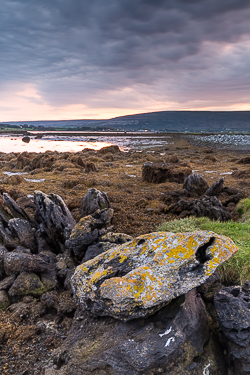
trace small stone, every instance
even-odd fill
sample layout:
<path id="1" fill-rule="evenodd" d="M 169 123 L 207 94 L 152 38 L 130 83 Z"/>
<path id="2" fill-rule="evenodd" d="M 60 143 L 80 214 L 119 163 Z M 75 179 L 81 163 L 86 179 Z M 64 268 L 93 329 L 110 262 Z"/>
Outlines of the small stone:
<path id="1" fill-rule="evenodd" d="M 29 273 L 23 272 L 17 278 L 10 289 L 8 293 L 11 296 L 22 296 L 26 295 L 39 296 L 46 292 L 47 290 L 41 281 L 38 275 L 37 275 L 33 273 Z"/>

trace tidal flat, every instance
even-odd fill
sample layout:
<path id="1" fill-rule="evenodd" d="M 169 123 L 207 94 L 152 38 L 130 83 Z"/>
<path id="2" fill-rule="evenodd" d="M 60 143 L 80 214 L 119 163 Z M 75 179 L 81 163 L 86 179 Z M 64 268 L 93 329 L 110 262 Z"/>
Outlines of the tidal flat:
<path id="1" fill-rule="evenodd" d="M 250 149 L 246 146 L 240 148 L 234 147 L 225 147 L 212 142 L 208 143 L 186 134 L 167 134 L 161 137 L 157 135 L 132 136 L 129 142 L 125 143 L 126 134 L 118 139 L 105 139 L 102 145 L 96 149 L 77 147 L 76 151 L 65 151 L 28 152 L 29 143 L 21 145 L 23 151 L 0 152 L 0 205 L 4 206 L 3 193 L 7 193 L 14 201 L 32 217 L 34 208 L 34 191 L 41 191 L 46 194 L 56 194 L 62 197 L 76 222 L 80 221 L 82 200 L 89 189 L 93 188 L 106 193 L 114 212 L 109 231 L 125 234 L 134 237 L 156 231 L 159 226 L 170 221 L 188 216 L 189 212 L 181 211 L 177 205 L 183 199 L 190 203 L 195 197 L 185 195 L 183 187 L 183 175 L 178 173 L 162 182 L 148 182 L 143 176 L 144 164 L 168 167 L 173 171 L 183 168 L 203 177 L 209 187 L 219 180 L 222 187 L 218 195 L 226 212 L 234 222 L 240 219 L 240 213 L 237 206 L 239 200 L 250 197 Z M 11 304 L 5 311 L 1 312 L 0 339 L 1 350 L 0 367 L 3 374 L 45 374 L 44 370 L 45 366 L 53 366 L 52 352 L 61 346 L 74 322 L 75 306 L 69 289 L 64 290 L 63 279 L 63 261 L 57 253 L 57 271 L 58 285 L 56 290 L 52 290 L 42 295 L 28 295 L 12 298 Z M 12 274 L 4 278 L 4 282 L 13 283 Z M 99 142 L 93 135 L 88 135 L 92 143 Z M 60 368 L 59 360 L 53 365 Z M 62 144 L 66 141 L 56 140 Z M 4 290 L 8 290 L 5 284 Z"/>

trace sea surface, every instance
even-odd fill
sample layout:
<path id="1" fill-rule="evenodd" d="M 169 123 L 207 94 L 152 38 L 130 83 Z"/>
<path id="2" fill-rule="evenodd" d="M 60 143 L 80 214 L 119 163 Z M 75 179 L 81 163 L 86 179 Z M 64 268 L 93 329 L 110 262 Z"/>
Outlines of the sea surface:
<path id="1" fill-rule="evenodd" d="M 43 152 L 47 151 L 70 152 L 77 152 L 87 148 L 95 150 L 112 145 L 118 145 L 122 151 L 127 151 L 131 149 L 141 150 L 143 149 L 166 145 L 172 142 L 170 136 L 166 136 L 150 134 L 148 137 L 138 135 L 128 136 L 107 136 L 105 135 L 88 137 L 84 135 L 74 135 L 71 131 L 71 135 L 67 134 L 60 135 L 44 134 L 43 139 L 37 139 L 35 134 L 30 137 L 30 142 L 26 143 L 22 141 L 23 135 L 18 136 L 13 134 L 4 135 L 0 135 L 0 151 L 5 153 L 18 152 Z"/>

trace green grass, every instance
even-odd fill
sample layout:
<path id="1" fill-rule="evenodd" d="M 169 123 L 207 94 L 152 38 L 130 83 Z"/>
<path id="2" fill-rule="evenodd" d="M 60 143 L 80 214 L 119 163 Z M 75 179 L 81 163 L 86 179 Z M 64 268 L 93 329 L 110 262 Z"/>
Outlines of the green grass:
<path id="1" fill-rule="evenodd" d="M 230 259 L 218 268 L 219 273 L 224 283 L 229 284 L 243 284 L 245 281 L 250 279 L 250 203 L 250 199 L 248 199 L 240 202 L 238 208 L 243 208 L 240 220 L 244 217 L 245 222 L 222 222 L 212 221 L 207 218 L 196 218 L 192 217 L 178 220 L 174 220 L 163 224 L 158 227 L 156 231 L 167 231 L 176 233 L 179 232 L 189 232 L 199 230 L 205 230 L 212 231 L 218 234 L 227 236 L 232 239 L 239 249 L 239 251 Z"/>

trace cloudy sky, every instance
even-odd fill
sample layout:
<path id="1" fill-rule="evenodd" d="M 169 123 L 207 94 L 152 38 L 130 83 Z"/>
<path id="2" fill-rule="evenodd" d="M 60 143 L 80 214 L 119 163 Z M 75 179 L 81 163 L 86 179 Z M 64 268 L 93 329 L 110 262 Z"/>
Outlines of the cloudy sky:
<path id="1" fill-rule="evenodd" d="M 165 110 L 201 109 L 220 110 L 250 110 L 250 0 L 244 0 L 33 0 L 0 0 L 0 121 L 95 118 L 106 118 L 135 113 Z"/>

